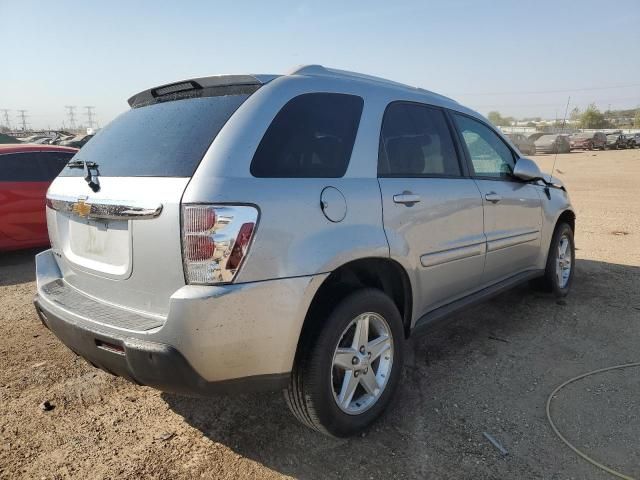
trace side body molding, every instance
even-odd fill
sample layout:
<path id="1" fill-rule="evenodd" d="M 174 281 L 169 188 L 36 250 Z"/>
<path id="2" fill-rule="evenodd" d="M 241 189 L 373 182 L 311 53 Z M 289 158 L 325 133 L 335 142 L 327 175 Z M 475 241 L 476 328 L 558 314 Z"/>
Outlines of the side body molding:
<path id="1" fill-rule="evenodd" d="M 423 267 L 430 267 L 443 264 L 449 262 L 463 259 L 471 257 L 484 255 L 486 251 L 486 242 L 482 242 L 466 246 L 444 250 L 423 255 L 419 258 Z"/>

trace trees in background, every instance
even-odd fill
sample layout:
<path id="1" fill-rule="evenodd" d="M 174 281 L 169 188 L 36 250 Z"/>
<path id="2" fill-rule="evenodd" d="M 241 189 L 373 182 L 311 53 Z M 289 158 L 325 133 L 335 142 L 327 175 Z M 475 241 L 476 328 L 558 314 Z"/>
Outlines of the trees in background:
<path id="1" fill-rule="evenodd" d="M 610 122 L 606 119 L 604 114 L 598 109 L 594 103 L 591 103 L 586 109 L 583 113 L 579 115 L 579 124 L 581 128 L 590 129 L 610 128 L 611 126 Z"/>
<path id="2" fill-rule="evenodd" d="M 625 128 L 633 127 L 640 128 L 640 108 L 632 109 L 607 111 L 601 112 L 597 107 L 595 103 L 591 103 L 586 109 L 582 110 L 578 107 L 574 107 L 569 113 L 566 123 L 575 128 L 592 129 Z M 513 117 L 504 117 L 497 111 L 490 111 L 487 115 L 490 122 L 496 126 L 502 127 L 515 125 L 518 121 Z M 524 118 L 517 124 L 529 127 L 536 127 L 541 120 L 538 116 L 537 118 Z M 559 128 L 567 127 L 562 120 L 556 119 L 552 126 Z M 546 126 L 552 122 L 545 122 Z"/>
<path id="3" fill-rule="evenodd" d="M 496 126 L 510 126 L 515 121 L 513 117 L 502 117 L 498 111 L 492 111 L 488 113 L 487 117 L 491 123 L 492 123 Z"/>

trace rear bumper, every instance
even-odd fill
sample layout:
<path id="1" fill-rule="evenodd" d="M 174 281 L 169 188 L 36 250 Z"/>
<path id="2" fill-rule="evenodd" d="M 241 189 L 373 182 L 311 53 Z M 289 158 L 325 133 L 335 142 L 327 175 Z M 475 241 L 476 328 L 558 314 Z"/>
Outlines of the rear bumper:
<path id="1" fill-rule="evenodd" d="M 211 382 L 200 376 L 181 353 L 171 345 L 146 341 L 124 336 L 105 335 L 98 330 L 75 324 L 43 309 L 37 296 L 35 302 L 36 311 L 44 325 L 48 328 L 70 349 L 96 367 L 114 375 L 123 377 L 135 383 L 155 388 L 163 391 L 182 394 L 207 396 L 219 393 L 227 393 L 268 390 L 278 390 L 286 387 L 289 379 L 289 373 L 259 375 Z"/>
<path id="2" fill-rule="evenodd" d="M 69 302 L 48 287 L 64 283 L 52 253 L 48 250 L 36 256 L 38 292 L 35 299 L 36 309 L 43 323 L 69 348 L 95 366 L 113 374 L 164 391 L 190 395 L 210 395 L 214 393 L 277 390 L 286 386 L 293 363 L 299 335 L 306 312 L 315 291 L 326 275 L 215 287 L 185 286 L 173 294 L 168 317 L 157 326 L 146 330 L 136 330 L 131 322 L 110 322 L 112 318 L 122 317 L 122 308 L 92 300 L 98 305 L 87 306 L 87 302 Z"/>

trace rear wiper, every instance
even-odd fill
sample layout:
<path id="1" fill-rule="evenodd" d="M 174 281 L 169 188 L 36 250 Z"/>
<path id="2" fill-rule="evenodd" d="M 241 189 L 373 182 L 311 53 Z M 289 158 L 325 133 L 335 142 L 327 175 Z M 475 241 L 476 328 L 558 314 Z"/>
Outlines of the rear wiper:
<path id="1" fill-rule="evenodd" d="M 92 191 L 97 192 L 100 190 L 100 186 L 98 177 L 99 175 L 98 164 L 91 161 L 75 160 L 68 163 L 67 166 L 69 168 L 84 168 L 85 172 L 85 176 L 84 179 L 92 190 Z"/>

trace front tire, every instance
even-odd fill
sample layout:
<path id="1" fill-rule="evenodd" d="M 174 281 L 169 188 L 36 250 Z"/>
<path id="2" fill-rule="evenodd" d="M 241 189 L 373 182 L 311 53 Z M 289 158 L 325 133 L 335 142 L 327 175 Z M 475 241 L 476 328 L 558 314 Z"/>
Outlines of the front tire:
<path id="1" fill-rule="evenodd" d="M 376 289 L 363 289 L 347 295 L 331 312 L 326 319 L 312 319 L 316 328 L 306 332 L 302 340 L 285 397 L 292 412 L 301 423 L 324 434 L 339 437 L 347 437 L 361 432 L 381 416 L 390 402 L 400 379 L 403 361 L 404 330 L 401 317 L 396 306 L 388 296 Z"/>
<path id="2" fill-rule="evenodd" d="M 573 231 L 569 224 L 562 222 L 557 225 L 552 238 L 550 246 L 544 275 L 540 280 L 538 285 L 544 290 L 552 293 L 557 297 L 564 297 L 569 293 L 571 285 L 573 281 L 575 265 L 575 248 Z"/>

